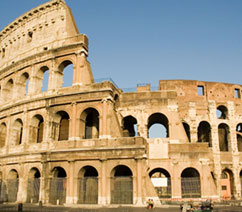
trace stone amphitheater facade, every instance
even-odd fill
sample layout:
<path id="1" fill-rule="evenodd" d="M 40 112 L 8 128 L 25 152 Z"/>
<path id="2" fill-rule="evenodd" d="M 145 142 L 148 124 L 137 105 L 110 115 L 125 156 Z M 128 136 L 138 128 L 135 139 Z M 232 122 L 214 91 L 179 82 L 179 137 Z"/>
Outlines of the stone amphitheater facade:
<path id="1" fill-rule="evenodd" d="M 160 80 L 158 90 L 152 91 L 149 84 L 139 85 L 135 92 L 124 92 L 109 80 L 95 84 L 88 59 L 88 36 L 79 33 L 74 21 L 71 11 L 63 0 L 52 0 L 31 10 L 18 18 L 3 29 L 0 33 L 0 183 L 0 201 L 9 202 L 27 202 L 36 203 L 40 201 L 44 204 L 95 204 L 99 205 L 122 204 L 143 205 L 149 197 L 159 204 L 163 200 L 176 200 L 210 198 L 219 201 L 225 199 L 241 199 L 242 171 L 242 116 L 241 85 L 185 80 Z M 163 133 L 157 138 L 151 138 L 150 131 L 155 124 L 163 129 Z M 63 87 L 63 80 L 71 71 L 73 75 L 72 86 Z M 48 75 L 48 88 L 43 91 L 43 77 Z M 73 70 L 66 69 L 72 63 Z"/>

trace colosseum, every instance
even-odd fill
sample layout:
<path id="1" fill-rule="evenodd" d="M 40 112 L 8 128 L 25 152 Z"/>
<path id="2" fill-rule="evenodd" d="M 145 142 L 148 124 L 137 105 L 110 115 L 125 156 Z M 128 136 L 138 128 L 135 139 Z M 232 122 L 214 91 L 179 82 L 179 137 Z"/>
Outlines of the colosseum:
<path id="1" fill-rule="evenodd" d="M 165 201 L 175 201 L 189 199 L 240 200 L 242 192 L 242 118 L 241 85 L 187 80 L 160 80 L 158 89 L 153 91 L 149 84 L 138 85 L 135 92 L 125 92 L 110 81 L 95 82 L 88 59 L 88 37 L 79 33 L 71 12 L 64 0 L 52 0 L 27 12 L 5 27 L 0 33 L 0 168 L 1 185 L 0 190 L 0 202 L 18 202 L 73 205 L 80 204 L 94 204 L 102 206 L 113 204 L 143 205 L 151 197 L 158 205 Z M 63 84 L 65 74 L 69 75 L 71 71 L 73 75 L 72 85 L 67 87 Z M 159 126 L 162 133 L 154 138 L 149 135 L 153 126 Z M 48 80 L 47 88 L 43 89 L 44 77 Z"/>

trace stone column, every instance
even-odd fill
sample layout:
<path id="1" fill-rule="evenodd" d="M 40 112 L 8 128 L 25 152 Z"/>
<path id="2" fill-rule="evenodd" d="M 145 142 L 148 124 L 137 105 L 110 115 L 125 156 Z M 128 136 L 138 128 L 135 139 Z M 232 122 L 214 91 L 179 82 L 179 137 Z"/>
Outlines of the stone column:
<path id="1" fill-rule="evenodd" d="M 74 204 L 75 200 L 74 193 L 74 161 L 68 161 L 69 165 L 69 177 L 67 179 L 67 189 L 66 193 L 67 193 L 66 199 L 66 203 L 69 204 Z"/>
<path id="2" fill-rule="evenodd" d="M 77 116 L 76 118 L 77 114 L 77 110 L 76 112 L 77 108 L 76 110 L 77 105 L 76 102 L 73 102 L 72 105 L 72 115 L 70 120 L 69 135 L 69 140 L 76 140 L 74 139 L 79 138 L 77 134 L 77 129 L 75 129 L 79 126 L 77 120 L 78 122 Z"/>
<path id="3" fill-rule="evenodd" d="M 98 195 L 98 204 L 102 205 L 106 205 L 108 202 L 107 196 L 108 192 L 108 188 L 110 187 L 106 185 L 108 185 L 106 173 L 107 173 L 107 161 L 106 159 L 102 159 L 101 162 L 101 176 L 99 177 L 99 181 L 98 186 L 99 184 L 98 192 L 99 190 Z"/>
<path id="4" fill-rule="evenodd" d="M 180 198 L 182 197 L 181 184 L 181 176 L 176 175 L 178 174 L 179 167 L 178 169 L 179 163 L 178 161 L 172 161 L 173 170 L 173 174 L 171 178 L 172 192 L 172 198 L 175 199 Z"/>
<path id="5" fill-rule="evenodd" d="M 144 167 L 143 162 L 143 158 L 137 158 L 136 160 L 137 172 L 136 177 L 137 175 L 137 180 L 136 184 L 137 190 L 136 201 L 136 205 L 143 205 L 142 198 L 142 190 L 143 182 L 142 184 L 143 172 L 142 167 Z"/>

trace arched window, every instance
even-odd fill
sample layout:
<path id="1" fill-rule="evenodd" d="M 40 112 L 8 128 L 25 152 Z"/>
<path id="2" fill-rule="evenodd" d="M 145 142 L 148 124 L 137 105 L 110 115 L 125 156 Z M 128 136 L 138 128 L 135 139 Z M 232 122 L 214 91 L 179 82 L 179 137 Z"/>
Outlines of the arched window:
<path id="1" fill-rule="evenodd" d="M 184 122 L 182 123 L 187 136 L 189 142 L 191 142 L 190 130 L 190 126 L 186 123 Z"/>
<path id="2" fill-rule="evenodd" d="M 40 115 L 36 115 L 32 118 L 31 122 L 29 136 L 30 134 L 30 138 L 29 138 L 31 143 L 41 143 L 43 141 L 44 125 L 44 121 L 42 116 Z"/>
<path id="3" fill-rule="evenodd" d="M 59 132 L 58 141 L 67 140 L 69 139 L 69 119 L 70 119 L 68 114 L 66 112 L 62 111 L 61 111 L 57 113 L 58 116 L 60 121 L 59 122 Z"/>
<path id="4" fill-rule="evenodd" d="M 200 179 L 200 175 L 198 171 L 196 169 L 192 168 L 187 168 L 182 172 L 181 177 L 181 182 L 182 194 L 182 198 L 197 198 L 201 197 L 201 192 Z"/>
<path id="5" fill-rule="evenodd" d="M 28 181 L 27 192 L 27 201 L 25 202 L 32 203 L 38 203 L 39 201 L 40 184 L 40 173 L 38 169 L 36 168 L 32 168 L 29 173 Z"/>
<path id="6" fill-rule="evenodd" d="M 9 202 L 15 202 L 17 201 L 17 197 L 19 184 L 19 176 L 16 170 L 14 169 L 10 171 L 8 175 L 7 184 L 8 201 Z"/>
<path id="7" fill-rule="evenodd" d="M 78 175 L 78 203 L 83 204 L 97 204 L 98 202 L 98 173 L 96 169 L 94 167 L 90 166 L 84 166 L 80 171 Z"/>
<path id="8" fill-rule="evenodd" d="M 86 138 L 84 139 L 98 138 L 99 136 L 99 114 L 97 110 L 93 108 L 89 108 L 85 110 L 84 110 L 81 115 L 81 137 Z"/>
<path id="9" fill-rule="evenodd" d="M 5 85 L 4 88 L 4 99 L 7 100 L 7 101 L 12 99 L 13 97 L 13 93 L 14 83 L 12 79 L 9 79 Z"/>
<path id="10" fill-rule="evenodd" d="M 169 137 L 169 125 L 168 120 L 166 116 L 160 113 L 155 113 L 150 116 L 148 120 L 148 138 L 166 137 Z"/>
<path id="11" fill-rule="evenodd" d="M 0 126 L 0 148 L 4 147 L 5 145 L 7 132 L 7 128 L 5 123 L 2 123 Z"/>
<path id="12" fill-rule="evenodd" d="M 198 130 L 197 129 L 198 142 L 207 142 L 209 145 L 209 147 L 212 147 L 211 134 L 211 128 L 209 123 L 205 121 L 203 121 L 199 123 Z"/>
<path id="13" fill-rule="evenodd" d="M 223 123 L 218 126 L 219 139 L 219 143 L 220 151 L 231 151 L 230 132 L 229 127 L 229 126 Z"/>
<path id="14" fill-rule="evenodd" d="M 18 88 L 19 86 L 18 93 L 20 97 L 22 96 L 26 96 L 28 93 L 29 77 L 29 74 L 27 72 L 23 73 L 20 77 L 19 82 Z"/>
<path id="15" fill-rule="evenodd" d="M 35 93 L 38 93 L 43 92 L 48 90 L 49 74 L 49 68 L 46 66 L 42 66 L 44 67 L 41 67 L 37 73 L 37 75 L 35 79 L 35 86 L 36 88 Z"/>
<path id="16" fill-rule="evenodd" d="M 22 144 L 22 140 L 23 128 L 23 124 L 21 119 L 17 119 L 17 121 L 16 119 L 13 125 L 12 132 L 12 144 L 14 145 L 18 145 Z"/>
<path id="17" fill-rule="evenodd" d="M 153 169 L 149 174 L 149 175 L 154 186 L 156 190 L 157 194 L 159 198 L 171 198 L 171 180 L 170 175 L 165 169 L 159 168 L 155 168 L 157 169 Z"/>
<path id="18" fill-rule="evenodd" d="M 133 204 L 133 181 L 132 177 L 133 175 L 131 170 L 126 166 L 122 165 L 118 165 L 112 170 L 111 175 L 111 204 Z"/>
<path id="19" fill-rule="evenodd" d="M 132 116 L 126 116 L 125 118 L 124 116 L 123 123 L 123 136 L 126 137 L 132 137 L 137 136 L 138 132 L 137 134 L 137 120 Z"/>
<path id="20" fill-rule="evenodd" d="M 66 201 L 66 178 L 67 176 L 65 170 L 61 167 L 55 167 L 52 171 L 52 176 L 50 180 L 50 191 L 49 202 L 52 204 L 59 204 L 61 205 L 65 203 Z"/>
<path id="21" fill-rule="evenodd" d="M 221 105 L 222 106 L 217 107 L 216 114 L 217 114 L 217 118 L 220 119 L 227 119 L 228 117 L 228 110 L 225 106 Z"/>
<path id="22" fill-rule="evenodd" d="M 236 128 L 237 142 L 238 151 L 241 152 L 242 152 L 242 123 L 238 124 Z"/>
<path id="23" fill-rule="evenodd" d="M 73 65 L 71 61 L 67 60 L 65 61 L 64 61 L 60 64 L 58 70 L 59 68 L 59 73 L 62 73 L 63 75 L 62 79 L 60 79 L 61 75 L 58 77 L 61 83 L 62 81 L 61 85 L 60 83 L 61 87 L 67 87 L 72 86 L 73 76 Z"/>

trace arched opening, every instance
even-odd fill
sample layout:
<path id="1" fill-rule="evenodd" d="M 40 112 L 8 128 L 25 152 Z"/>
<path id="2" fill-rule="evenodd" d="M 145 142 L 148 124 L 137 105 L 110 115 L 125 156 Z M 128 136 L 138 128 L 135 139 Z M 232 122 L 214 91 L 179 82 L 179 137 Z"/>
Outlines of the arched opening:
<path id="1" fill-rule="evenodd" d="M 49 74 L 49 68 L 46 66 L 44 66 L 40 68 L 37 74 L 37 77 L 35 78 L 36 92 L 36 93 L 43 92 L 48 90 Z"/>
<path id="2" fill-rule="evenodd" d="M 61 111 L 57 113 L 57 114 L 59 121 L 59 130 L 58 141 L 67 140 L 69 139 L 69 118 L 70 120 L 68 113 L 65 112 L 65 111 Z"/>
<path id="3" fill-rule="evenodd" d="M 197 134 L 198 138 L 198 142 L 207 142 L 209 145 L 209 147 L 212 147 L 211 132 L 211 128 L 209 123 L 205 121 L 204 121 L 200 122 L 200 123 L 198 127 Z"/>
<path id="4" fill-rule="evenodd" d="M 218 126 L 219 139 L 219 143 L 220 151 L 229 151 L 231 150 L 230 133 L 229 126 L 223 123 Z"/>
<path id="5" fill-rule="evenodd" d="M 199 172 L 196 169 L 192 168 L 187 168 L 182 172 L 181 177 L 181 182 L 182 194 L 182 198 L 200 198 L 201 196 L 200 176 Z"/>
<path id="6" fill-rule="evenodd" d="M 237 142 L 238 151 L 241 152 L 242 152 L 242 123 L 239 123 L 236 128 Z"/>
<path id="7" fill-rule="evenodd" d="M 96 169 L 94 167 L 90 166 L 84 166 L 80 171 L 78 175 L 78 203 L 83 204 L 97 204 L 98 202 L 98 173 Z"/>
<path id="8" fill-rule="evenodd" d="M 221 174 L 221 194 L 223 199 L 227 200 L 231 200 L 232 196 L 233 196 L 234 188 L 234 182 L 233 175 L 232 171 L 228 169 L 224 169 Z"/>
<path id="9" fill-rule="evenodd" d="M 42 116 L 40 115 L 36 115 L 32 118 L 31 123 L 31 124 L 29 128 L 29 134 L 30 138 L 29 138 L 31 143 L 41 143 L 43 141 L 44 125 L 44 121 Z"/>
<path id="10" fill-rule="evenodd" d="M 19 96 L 27 96 L 28 92 L 29 78 L 29 74 L 27 72 L 23 73 L 20 77 L 19 82 L 19 86 L 18 84 L 19 89 L 18 92 Z"/>
<path id="11" fill-rule="evenodd" d="M 7 128 L 5 123 L 2 123 L 0 126 L 0 148 L 3 148 L 5 145 L 7 132 Z"/>
<path id="12" fill-rule="evenodd" d="M 14 169 L 10 171 L 8 175 L 7 184 L 8 201 L 9 202 L 15 202 L 17 201 L 17 197 L 19 184 L 19 176 L 16 170 L 14 170 Z"/>
<path id="13" fill-rule="evenodd" d="M 125 118 L 124 116 L 123 123 L 123 137 L 133 137 L 138 135 L 137 130 L 137 120 L 132 116 L 126 116 Z"/>
<path id="14" fill-rule="evenodd" d="M 4 99 L 8 101 L 11 100 L 12 100 L 13 97 L 13 93 L 14 83 L 12 79 L 9 79 L 5 85 L 4 90 Z"/>
<path id="15" fill-rule="evenodd" d="M 81 115 L 81 137 L 87 139 L 98 138 L 99 136 L 99 114 L 97 110 L 93 108 L 89 108 L 85 110 L 84 110 Z"/>
<path id="16" fill-rule="evenodd" d="M 171 180 L 170 175 L 165 169 L 159 168 L 155 168 L 157 169 L 153 169 L 149 174 L 149 175 L 154 186 L 156 191 L 159 198 L 171 198 Z"/>
<path id="17" fill-rule="evenodd" d="M 133 204 L 133 181 L 132 177 L 133 175 L 131 170 L 126 166 L 122 165 L 118 165 L 112 170 L 111 177 L 111 204 Z"/>
<path id="18" fill-rule="evenodd" d="M 18 145 L 22 144 L 22 140 L 23 128 L 23 124 L 21 119 L 17 119 L 17 121 L 16 119 L 13 125 L 12 132 L 12 137 L 11 135 L 12 140 L 12 144 L 14 145 Z"/>
<path id="19" fill-rule="evenodd" d="M 166 116 L 160 113 L 155 113 L 151 115 L 148 120 L 148 138 L 166 137 L 169 137 L 169 125 L 168 120 Z"/>
<path id="20" fill-rule="evenodd" d="M 184 122 L 182 123 L 187 136 L 189 142 L 191 142 L 190 130 L 190 126 L 186 123 Z"/>
<path id="21" fill-rule="evenodd" d="M 66 202 L 66 177 L 67 177 L 66 173 L 64 169 L 60 167 L 55 167 L 52 171 L 52 177 L 50 180 L 50 190 L 49 201 L 51 204 L 62 205 Z"/>
<path id="22" fill-rule="evenodd" d="M 220 119 L 227 119 L 228 117 L 228 111 L 226 107 L 222 105 L 220 106 L 218 106 L 216 112 L 217 118 Z"/>
<path id="23" fill-rule="evenodd" d="M 7 190 L 6 185 L 2 178 L 2 172 L 0 172 L 0 203 L 6 202 L 7 200 Z"/>
<path id="24" fill-rule="evenodd" d="M 26 202 L 31 203 L 38 203 L 39 201 L 40 184 L 40 173 L 38 169 L 36 168 L 32 168 L 29 173 L 28 181 L 27 192 L 27 198 Z"/>
<path id="25" fill-rule="evenodd" d="M 63 62 L 59 65 L 59 72 L 62 73 L 63 73 L 62 82 L 62 87 L 67 87 L 72 86 L 73 76 L 73 65 L 71 61 L 67 60 Z"/>

